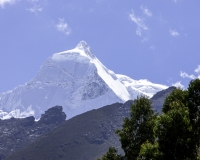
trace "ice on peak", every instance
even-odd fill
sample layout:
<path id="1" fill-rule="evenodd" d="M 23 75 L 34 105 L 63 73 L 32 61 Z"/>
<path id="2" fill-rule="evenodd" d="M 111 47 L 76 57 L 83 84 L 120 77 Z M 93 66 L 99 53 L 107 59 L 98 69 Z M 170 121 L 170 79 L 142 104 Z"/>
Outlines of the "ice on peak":
<path id="1" fill-rule="evenodd" d="M 82 40 L 83 41 L 80 41 L 78 45 L 75 47 L 82 50 L 89 49 L 90 49 L 90 48 L 86 42 Z"/>
<path id="2" fill-rule="evenodd" d="M 112 71 L 106 68 L 93 54 L 89 46 L 85 41 L 82 41 L 73 49 L 53 54 L 52 57 L 49 57 L 40 69 L 37 75 L 25 85 L 17 87 L 10 92 L 0 93 L 0 118 L 6 117 L 6 115 L 17 117 L 25 117 L 29 115 L 34 115 L 37 119 L 44 110 L 56 105 L 61 105 L 66 113 L 68 118 L 72 118 L 74 116 L 90 110 L 99 108 L 106 105 L 118 102 L 124 102 L 130 99 L 135 99 L 139 94 L 144 94 L 150 97 L 158 91 L 166 88 L 166 86 L 152 83 L 146 80 L 134 80 L 127 76 L 116 74 Z M 7 111 L 3 110 L 3 106 L 6 106 Z M 31 105 L 31 109 L 27 107 Z"/>
<path id="3" fill-rule="evenodd" d="M 81 50 L 85 52 L 84 53 L 88 56 L 93 59 L 96 58 L 93 54 L 89 46 L 86 42 L 82 40 L 83 41 L 80 41 L 78 45 L 77 45 L 75 49 Z"/>
<path id="4" fill-rule="evenodd" d="M 73 49 L 57 53 L 53 54 L 54 55 L 50 58 L 53 60 L 58 61 L 65 61 L 71 59 L 83 59 L 83 57 L 86 57 L 86 59 L 92 60 L 96 59 L 87 43 L 84 41 L 80 41 L 78 45 Z"/>

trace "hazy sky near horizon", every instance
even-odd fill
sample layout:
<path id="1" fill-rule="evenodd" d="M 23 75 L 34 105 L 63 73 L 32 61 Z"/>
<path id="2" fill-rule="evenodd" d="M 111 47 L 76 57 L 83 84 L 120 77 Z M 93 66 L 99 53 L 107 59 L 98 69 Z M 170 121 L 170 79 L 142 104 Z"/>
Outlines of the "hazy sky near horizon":
<path id="1" fill-rule="evenodd" d="M 176 84 L 187 86 L 190 80 L 199 77 L 200 71 L 200 1 L 196 0 L 164 0 L 166 1 L 154 0 L 150 1 L 146 0 L 60 0 L 53 1 L 47 0 L 0 0 L 0 92 L 4 92 L 27 82 L 35 76 L 40 67 L 48 57 L 55 53 L 74 48 L 81 40 L 86 41 L 98 59 L 109 69 L 116 73 L 126 75 L 136 80 L 143 79 L 147 79 L 154 83 L 164 84 L 169 86 Z"/>

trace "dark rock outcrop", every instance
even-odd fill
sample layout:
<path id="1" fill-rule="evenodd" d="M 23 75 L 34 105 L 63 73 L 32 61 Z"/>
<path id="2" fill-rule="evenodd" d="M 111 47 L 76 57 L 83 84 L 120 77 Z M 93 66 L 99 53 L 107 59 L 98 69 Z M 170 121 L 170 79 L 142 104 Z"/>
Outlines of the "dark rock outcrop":
<path id="1" fill-rule="evenodd" d="M 0 160 L 3 159 L 13 153 L 27 146 L 37 138 L 47 133 L 56 127 L 60 124 L 65 121 L 66 117 L 66 113 L 62 112 L 62 107 L 60 106 L 56 106 L 52 108 L 51 108 L 44 113 L 39 121 L 35 121 L 35 119 L 33 116 L 21 119 L 13 118 L 5 120 L 0 120 Z"/>
<path id="2" fill-rule="evenodd" d="M 47 134 L 38 138 L 35 142 L 23 149 L 15 153 L 6 159 L 13 160 L 11 159 L 20 160 L 24 159 L 27 160 L 33 160 L 37 159 L 46 160 L 46 159 L 51 160 L 92 160 L 96 159 L 104 154 L 110 146 L 114 146 L 120 150 L 120 143 L 118 137 L 115 133 L 116 128 L 121 128 L 121 126 L 125 117 L 129 116 L 130 108 L 132 101 L 129 101 L 124 104 L 120 103 L 117 103 L 103 107 L 99 109 L 90 111 L 72 118 L 66 121 L 56 128 Z"/>
<path id="3" fill-rule="evenodd" d="M 39 123 L 43 123 L 48 125 L 49 124 L 54 124 L 58 123 L 59 124 L 63 122 L 66 118 L 66 114 L 63 112 L 62 111 L 62 106 L 56 106 L 52 108 L 51 108 L 46 111 L 45 110 L 45 114 L 42 114 L 40 119 L 39 122 Z"/>
<path id="4" fill-rule="evenodd" d="M 93 160 L 98 158 L 105 154 L 109 147 L 112 146 L 116 147 L 120 153 L 123 153 L 120 142 L 119 141 L 119 137 L 115 133 L 116 128 L 121 128 L 124 118 L 129 116 L 130 111 L 130 107 L 133 101 L 127 101 L 125 104 L 117 103 L 103 107 L 99 109 L 90 111 L 77 116 L 70 119 L 66 121 L 54 129 L 50 132 L 37 138 L 33 143 L 9 156 L 4 160 L 33 160 L 37 159 L 44 160 L 48 159 L 49 160 Z M 167 95 L 171 93 L 175 88 L 171 86 L 169 89 L 161 91 L 154 95 L 151 99 L 154 108 L 161 112 L 162 106 Z M 45 126 L 51 122 L 55 123 L 57 120 L 59 123 L 59 117 L 51 115 L 56 112 L 50 112 L 52 111 L 47 111 L 49 116 L 43 115 L 39 123 L 41 123 Z"/>

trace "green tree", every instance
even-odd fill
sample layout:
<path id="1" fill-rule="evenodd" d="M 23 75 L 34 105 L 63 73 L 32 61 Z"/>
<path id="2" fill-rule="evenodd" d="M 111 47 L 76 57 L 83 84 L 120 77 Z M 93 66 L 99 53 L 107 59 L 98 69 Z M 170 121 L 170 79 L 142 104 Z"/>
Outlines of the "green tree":
<path id="1" fill-rule="evenodd" d="M 131 109 L 130 118 L 125 118 L 124 121 L 123 125 L 121 130 L 117 130 L 116 133 L 119 135 L 120 139 L 121 145 L 125 153 L 125 157 L 129 160 L 136 160 L 139 154 L 141 145 L 148 140 L 148 141 L 153 143 L 154 141 L 154 135 L 153 130 L 155 123 L 155 119 L 156 117 L 152 108 L 150 100 L 146 97 L 144 96 L 139 97 L 135 100 L 131 107 Z"/>
<path id="2" fill-rule="evenodd" d="M 137 160 L 160 160 L 162 159 L 162 155 L 159 151 L 158 148 L 158 144 L 157 142 L 153 144 L 148 142 L 148 141 L 144 143 L 141 145 L 141 147 L 140 152 L 138 157 Z"/>
<path id="3" fill-rule="evenodd" d="M 193 134 L 192 139 L 194 147 L 193 146 L 194 150 L 192 152 L 197 156 L 198 149 L 200 146 L 200 113 L 200 79 L 195 79 L 190 82 L 188 89 L 188 105 L 190 116 L 191 123 L 193 128 Z"/>
<path id="4" fill-rule="evenodd" d="M 129 160 L 170 160 L 200 160 L 200 93 L 200 80 L 196 79 L 191 81 L 187 90 L 177 89 L 172 92 L 165 100 L 162 110 L 163 113 L 160 115 L 155 115 L 151 107 L 150 101 L 145 97 L 141 97 L 136 99 L 131 107 L 130 117 L 125 119 L 121 130 L 117 130 L 116 133 L 119 135 L 122 147 L 125 153 L 124 159 Z"/>
<path id="5" fill-rule="evenodd" d="M 166 98 L 163 105 L 162 110 L 163 113 L 167 113 L 170 110 L 175 109 L 173 108 L 174 106 L 170 104 L 176 102 L 178 103 L 183 105 L 181 106 L 187 107 L 188 101 L 188 94 L 187 90 L 183 90 L 179 88 L 174 90 L 166 97 Z"/>
<path id="6" fill-rule="evenodd" d="M 190 111 L 190 118 L 192 121 L 192 123 L 198 122 L 199 113 L 200 109 L 200 79 L 195 79 L 197 80 L 192 80 L 189 85 L 188 90 L 188 103 L 189 103 L 188 107 Z"/>
<path id="7" fill-rule="evenodd" d="M 198 148 L 200 147 L 200 106 L 200 81 L 199 79 L 195 79 L 190 82 L 187 90 L 176 89 L 167 97 L 165 101 L 162 109 L 163 113 L 167 113 L 170 110 L 175 106 L 170 104 L 176 102 L 189 109 L 189 117 L 192 128 L 192 132 L 190 136 L 191 141 L 190 142 L 190 150 L 191 156 L 189 157 L 193 157 L 194 160 L 196 156 L 197 157 Z"/>
<path id="8" fill-rule="evenodd" d="M 117 151 L 114 147 L 110 147 L 108 151 L 102 158 L 103 159 L 96 159 L 99 160 L 122 160 L 122 157 L 121 156 L 117 154 Z"/>
<path id="9" fill-rule="evenodd" d="M 157 137 L 157 141 L 159 145 L 158 150 L 162 153 L 163 157 L 164 160 L 183 160 L 188 158 L 192 158 L 191 149 L 192 145 L 191 141 L 192 127 L 190 121 L 188 108 L 183 105 L 183 104 L 176 101 L 175 101 L 169 104 L 172 109 L 168 111 L 169 112 L 163 114 L 159 117 L 158 118 L 155 130 L 155 136 Z"/>

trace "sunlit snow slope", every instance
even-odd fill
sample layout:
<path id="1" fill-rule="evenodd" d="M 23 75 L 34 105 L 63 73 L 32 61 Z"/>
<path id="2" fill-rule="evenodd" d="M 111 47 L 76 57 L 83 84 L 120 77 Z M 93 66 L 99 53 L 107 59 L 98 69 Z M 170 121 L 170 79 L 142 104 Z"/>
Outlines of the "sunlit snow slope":
<path id="1" fill-rule="evenodd" d="M 157 92 L 167 88 L 167 86 L 152 83 L 147 80 L 135 80 L 123 75 L 119 75 L 108 69 L 95 57 L 86 42 L 82 41 L 74 49 L 54 54 L 49 58 L 46 61 L 41 67 L 36 77 L 24 85 L 19 86 L 10 91 L 0 94 L 0 118 L 4 119 L 12 117 L 25 117 L 33 115 L 37 118 L 47 109 L 56 105 L 60 105 L 64 107 L 64 111 L 67 115 L 67 119 L 90 110 L 99 108 L 103 106 L 117 102 L 124 102 L 130 99 L 133 99 L 142 94 L 146 95 L 150 97 Z"/>

